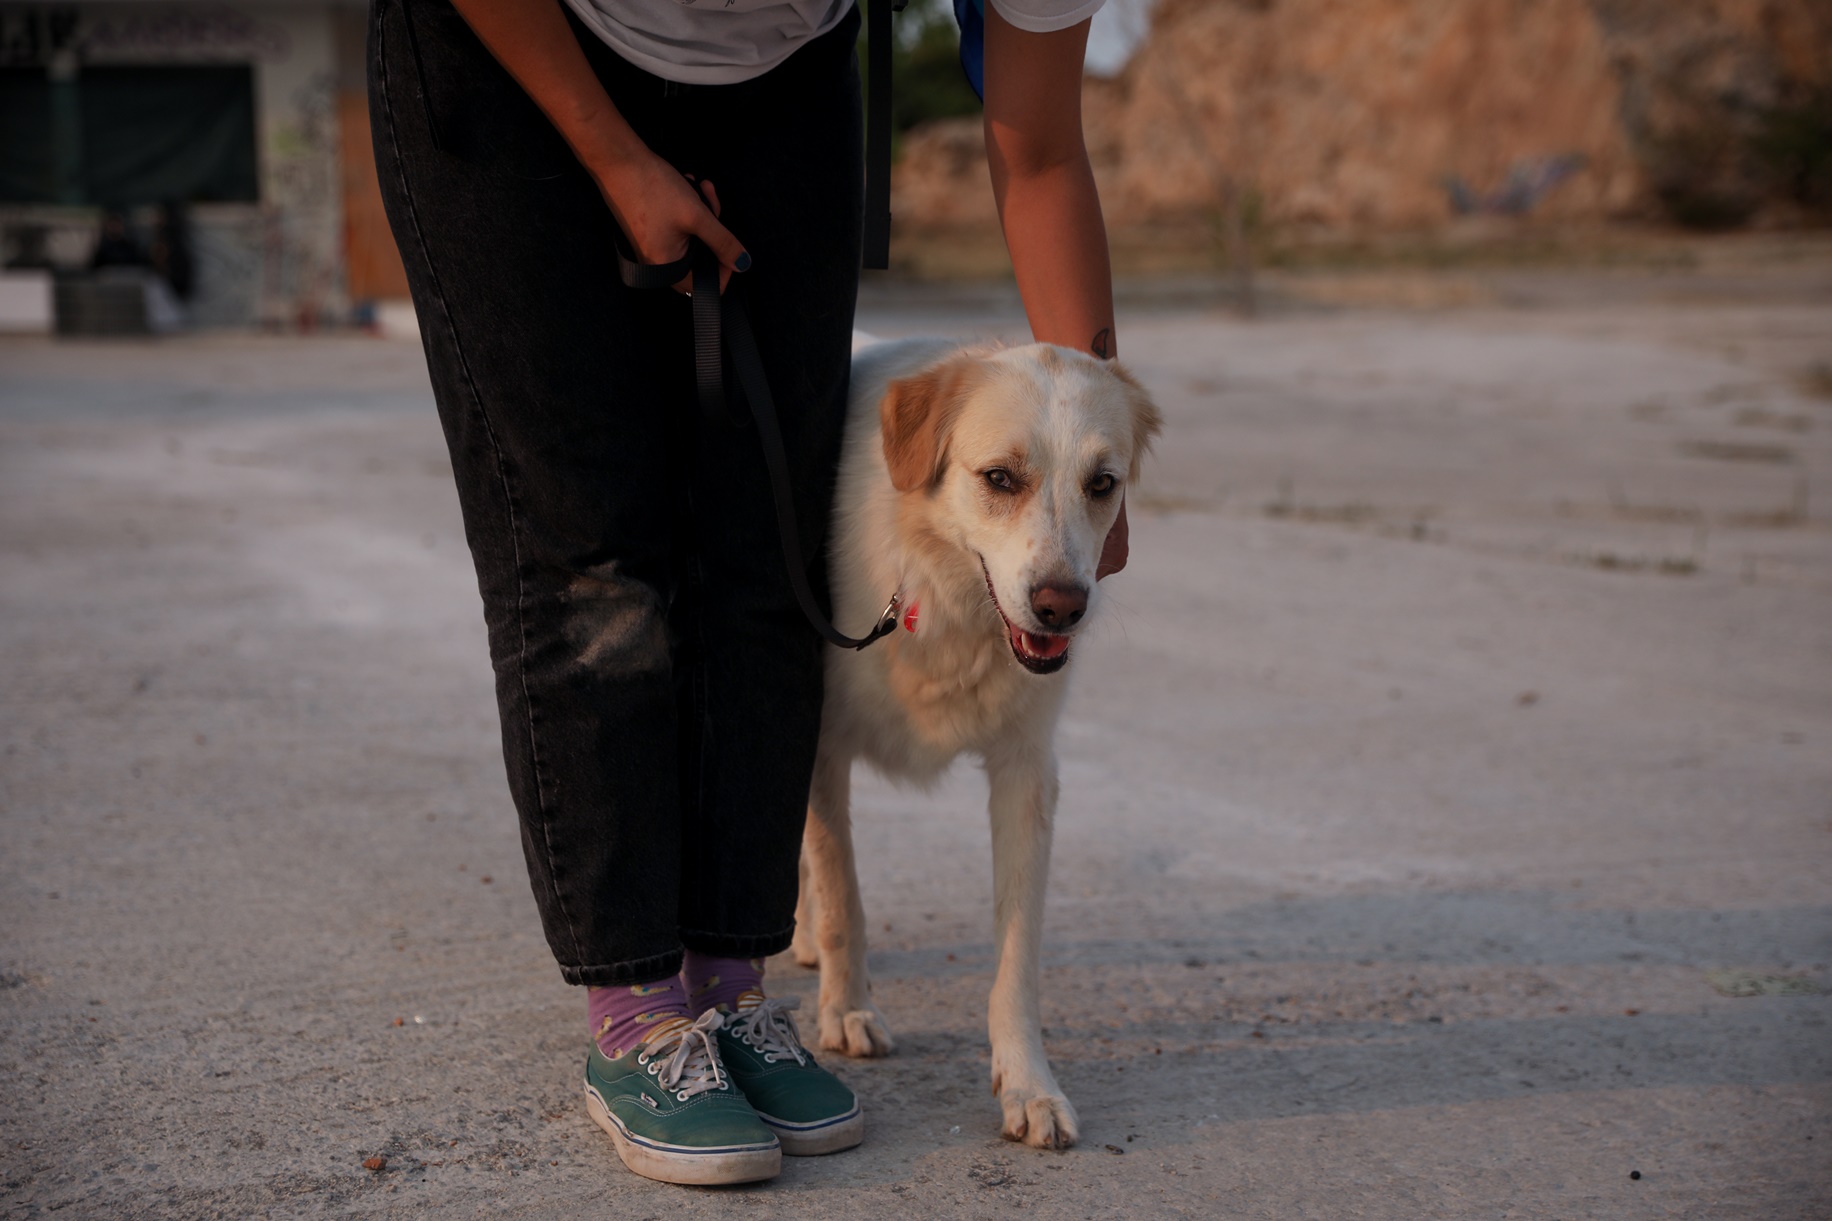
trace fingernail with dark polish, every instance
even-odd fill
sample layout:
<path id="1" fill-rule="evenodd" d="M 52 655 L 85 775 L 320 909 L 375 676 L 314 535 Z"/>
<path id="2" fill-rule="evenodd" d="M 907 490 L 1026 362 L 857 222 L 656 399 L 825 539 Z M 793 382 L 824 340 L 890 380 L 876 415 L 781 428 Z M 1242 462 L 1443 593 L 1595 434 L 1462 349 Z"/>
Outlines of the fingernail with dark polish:
<path id="1" fill-rule="evenodd" d="M 737 272 L 742 272 L 748 271 L 752 264 L 751 256 L 746 252 L 742 252 L 735 261 L 734 266 Z"/>

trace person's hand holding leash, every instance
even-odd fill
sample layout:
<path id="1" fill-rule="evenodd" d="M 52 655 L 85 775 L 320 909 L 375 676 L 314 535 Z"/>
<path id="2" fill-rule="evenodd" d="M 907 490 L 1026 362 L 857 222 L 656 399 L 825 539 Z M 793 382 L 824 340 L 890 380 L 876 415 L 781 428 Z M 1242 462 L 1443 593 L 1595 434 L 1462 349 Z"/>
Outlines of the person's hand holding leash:
<path id="1" fill-rule="evenodd" d="M 645 147 L 630 164 L 593 175 L 608 206 L 642 262 L 658 265 L 676 261 L 687 255 L 689 238 L 697 237 L 720 259 L 720 292 L 728 286 L 731 275 L 749 269 L 750 257 L 736 237 L 719 222 L 721 205 L 713 182 L 691 180 Z M 685 277 L 674 286 L 677 292 L 689 293 L 692 277 Z"/>
<path id="2" fill-rule="evenodd" d="M 699 237 L 719 258 L 721 292 L 732 274 L 748 269 L 750 260 L 741 243 L 718 221 L 720 204 L 711 183 L 694 184 L 645 145 L 620 114 L 586 60 L 557 0 L 455 0 L 454 4 L 472 30 L 543 111 L 596 182 L 609 208 L 644 263 L 668 263 L 686 256 L 689 237 Z M 691 285 L 685 278 L 676 288 L 684 293 Z"/>

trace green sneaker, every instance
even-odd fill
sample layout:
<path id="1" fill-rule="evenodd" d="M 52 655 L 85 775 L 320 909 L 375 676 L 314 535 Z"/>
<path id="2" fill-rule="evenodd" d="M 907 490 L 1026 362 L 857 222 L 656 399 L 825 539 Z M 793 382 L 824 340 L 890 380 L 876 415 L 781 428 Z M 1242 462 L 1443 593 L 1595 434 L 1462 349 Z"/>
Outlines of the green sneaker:
<path id="1" fill-rule="evenodd" d="M 626 1167 L 640 1175 L 665 1182 L 700 1185 L 733 1184 L 773 1178 L 780 1172 L 782 1146 L 734 1085 L 734 1076 L 723 1066 L 717 1035 L 725 1016 L 711 1010 L 696 1021 L 677 1020 L 653 1032 L 643 1043 L 613 1061 L 593 1043 L 585 1070 L 584 1089 L 588 1114 L 611 1136 Z"/>
<path id="2" fill-rule="evenodd" d="M 799 1156 L 826 1154 L 854 1147 L 864 1139 L 863 1111 L 852 1091 L 822 1067 L 802 1045 L 790 1011 L 798 1007 L 799 1001 L 770 999 L 753 990 L 738 997 L 737 1011 L 727 1017 L 717 1036 L 725 1066 L 761 1121 L 776 1133 L 784 1154 Z"/>

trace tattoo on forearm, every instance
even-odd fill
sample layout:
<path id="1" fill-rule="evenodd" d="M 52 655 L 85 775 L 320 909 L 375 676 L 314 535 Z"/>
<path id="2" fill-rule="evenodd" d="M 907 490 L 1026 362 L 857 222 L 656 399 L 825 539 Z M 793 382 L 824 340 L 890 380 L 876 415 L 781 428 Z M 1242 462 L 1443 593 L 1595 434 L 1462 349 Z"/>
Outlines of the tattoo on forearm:
<path id="1" fill-rule="evenodd" d="M 1103 327 L 1096 333 L 1091 342 L 1090 349 L 1095 355 L 1104 360 L 1111 358 L 1111 327 Z"/>

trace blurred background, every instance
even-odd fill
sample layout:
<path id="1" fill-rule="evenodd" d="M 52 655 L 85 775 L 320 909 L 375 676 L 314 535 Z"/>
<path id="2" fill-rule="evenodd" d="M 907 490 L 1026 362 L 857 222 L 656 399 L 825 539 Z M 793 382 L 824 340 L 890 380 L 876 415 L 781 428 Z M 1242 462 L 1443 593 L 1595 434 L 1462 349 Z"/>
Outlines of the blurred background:
<path id="1" fill-rule="evenodd" d="M 1808 0 L 1112 0 L 1096 18 L 1087 61 L 1086 124 L 1121 277 L 1204 277 L 1251 309 L 1257 272 L 1382 264 L 1685 261 L 1697 234 L 1803 232 L 1832 218 L 1832 7 Z M 4 236 L 0 324 L 16 330 L 253 326 L 288 329 L 404 324 L 406 289 L 376 191 L 363 80 L 365 6 L 348 1 L 78 2 L 0 5 L 0 231 Z M 973 97 L 958 68 L 956 27 L 944 0 L 914 0 L 898 20 L 894 274 L 907 280 L 994 280 L 1006 272 Z M 152 304 L 134 310 L 133 267 L 148 269 Z"/>
<path id="2" fill-rule="evenodd" d="M 1832 8 L 1812 0 L 1436 0 L 1122 0 L 1103 9 L 1091 41 L 1084 118 L 1121 274 L 1302 266 L 1369 257 L 1592 255 L 1630 243 L 1629 234 L 1799 229 L 1832 217 Z M 905 265 L 919 272 L 971 267 L 995 214 L 985 182 L 983 137 L 949 71 L 951 29 L 932 0 L 912 7 L 907 104 L 895 213 L 906 226 Z"/>

